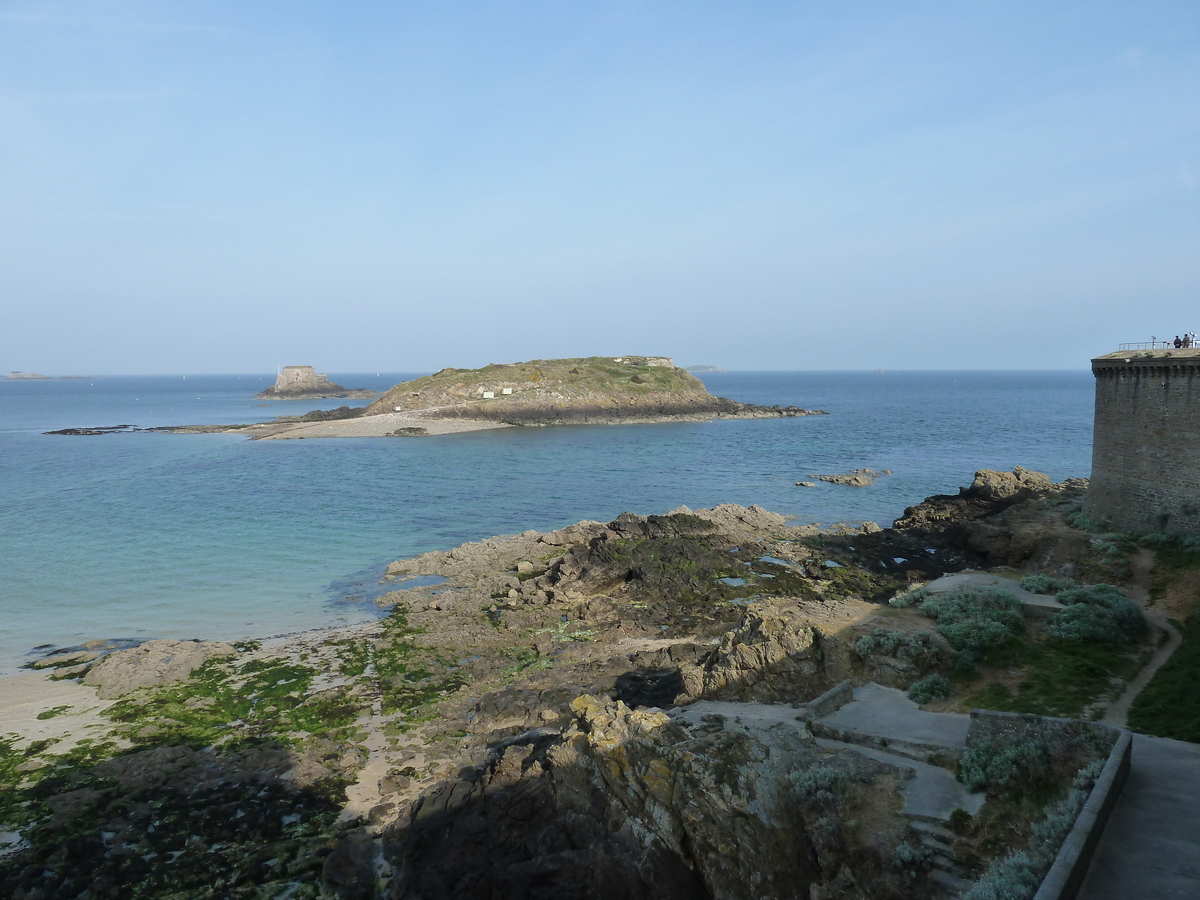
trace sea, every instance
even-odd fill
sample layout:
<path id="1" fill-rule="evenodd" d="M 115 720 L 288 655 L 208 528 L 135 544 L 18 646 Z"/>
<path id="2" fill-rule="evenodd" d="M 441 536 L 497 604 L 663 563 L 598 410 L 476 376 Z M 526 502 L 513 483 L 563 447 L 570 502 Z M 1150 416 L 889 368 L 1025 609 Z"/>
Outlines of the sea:
<path id="1" fill-rule="evenodd" d="M 372 619 L 385 565 L 395 559 L 528 529 L 550 530 L 584 519 L 609 521 L 623 511 L 647 514 L 726 503 L 757 504 L 807 523 L 889 523 L 932 493 L 954 493 L 980 469 L 1034 468 L 1057 480 L 1090 474 L 1094 380 L 1088 371 L 887 371 L 883 372 L 731 372 L 700 375 L 711 392 L 740 401 L 824 409 L 829 415 L 773 420 L 505 429 L 444 436 L 261 441 L 235 435 L 142 433 L 72 436 L 43 434 L 62 428 L 259 422 L 283 415 L 368 401 L 271 401 L 254 399 L 274 375 L 179 375 L 0 382 L 0 674 L 7 674 L 47 651 L 97 639 L 252 639 Z M 856 468 L 891 469 L 870 487 L 795 484 Z M 381 390 L 421 373 L 329 373 L 345 386 Z"/>

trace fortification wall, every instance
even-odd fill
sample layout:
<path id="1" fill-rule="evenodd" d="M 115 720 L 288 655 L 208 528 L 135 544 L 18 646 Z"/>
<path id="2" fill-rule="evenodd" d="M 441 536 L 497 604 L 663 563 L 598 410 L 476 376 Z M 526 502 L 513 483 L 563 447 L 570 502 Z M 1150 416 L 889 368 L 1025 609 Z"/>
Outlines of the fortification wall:
<path id="1" fill-rule="evenodd" d="M 1114 530 L 1143 533 L 1163 531 L 1200 531 L 1200 353 L 1162 351 L 1146 353 L 1109 354 L 1091 361 L 1096 383 L 1092 477 L 1084 509 L 1091 517 L 1109 521 Z"/>

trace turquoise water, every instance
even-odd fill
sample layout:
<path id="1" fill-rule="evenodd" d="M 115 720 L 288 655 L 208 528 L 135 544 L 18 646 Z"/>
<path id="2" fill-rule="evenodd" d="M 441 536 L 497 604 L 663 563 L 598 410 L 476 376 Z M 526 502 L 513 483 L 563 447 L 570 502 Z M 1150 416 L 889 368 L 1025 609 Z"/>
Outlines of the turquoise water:
<path id="1" fill-rule="evenodd" d="M 342 405 L 343 401 L 262 404 L 250 396 L 274 379 L 269 376 L 116 377 L 83 381 L 0 382 L 0 671 L 20 663 L 37 644 L 69 645 L 97 637 L 255 637 L 373 616 L 379 577 L 389 560 L 498 534 L 551 529 L 585 518 L 609 520 L 625 509 L 642 514 L 728 502 L 763 505 L 806 522 L 891 521 L 928 494 L 953 492 L 979 468 L 1029 467 L 1059 479 L 1089 474 L 1093 382 L 1089 372 L 718 373 L 703 376 L 711 391 L 743 401 L 827 409 L 831 415 L 798 419 L 505 430 L 415 439 L 354 439 L 255 442 L 239 436 L 135 434 L 88 437 L 46 436 L 40 432 L 64 427 L 266 421 L 278 414 Z M 795 487 L 796 480 L 863 467 L 894 470 L 870 487 Z M 330 375 L 347 386 L 385 388 L 409 375 Z"/>

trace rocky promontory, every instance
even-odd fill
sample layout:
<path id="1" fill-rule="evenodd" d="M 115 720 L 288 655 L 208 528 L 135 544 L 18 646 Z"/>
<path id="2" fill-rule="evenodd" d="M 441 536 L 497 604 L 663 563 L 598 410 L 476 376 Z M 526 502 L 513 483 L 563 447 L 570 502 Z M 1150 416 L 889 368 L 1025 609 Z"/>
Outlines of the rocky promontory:
<path id="1" fill-rule="evenodd" d="M 797 408 L 748 404 L 712 395 L 700 380 L 663 357 L 593 357 L 530 361 L 510 364 L 492 364 L 479 369 L 444 369 L 432 375 L 396 385 L 367 408 L 367 415 L 401 412 L 441 418 L 460 418 L 497 422 L 512 425 L 591 424 L 724 418 L 772 418 L 814 415 L 814 411 Z"/>

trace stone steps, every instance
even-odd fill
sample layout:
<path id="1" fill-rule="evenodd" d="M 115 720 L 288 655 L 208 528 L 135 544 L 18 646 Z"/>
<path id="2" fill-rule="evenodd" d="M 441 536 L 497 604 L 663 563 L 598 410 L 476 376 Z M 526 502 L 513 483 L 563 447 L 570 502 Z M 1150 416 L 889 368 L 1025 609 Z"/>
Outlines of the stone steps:
<path id="1" fill-rule="evenodd" d="M 973 885 L 972 881 L 966 880 L 935 868 L 929 874 L 929 880 L 943 890 L 949 897 L 958 897 Z"/>
<path id="2" fill-rule="evenodd" d="M 919 844 L 931 852 L 929 879 L 949 897 L 956 897 L 973 884 L 968 871 L 957 859 L 953 846 L 954 834 L 940 825 L 918 819 L 909 822 L 909 827 L 916 837 Z"/>

